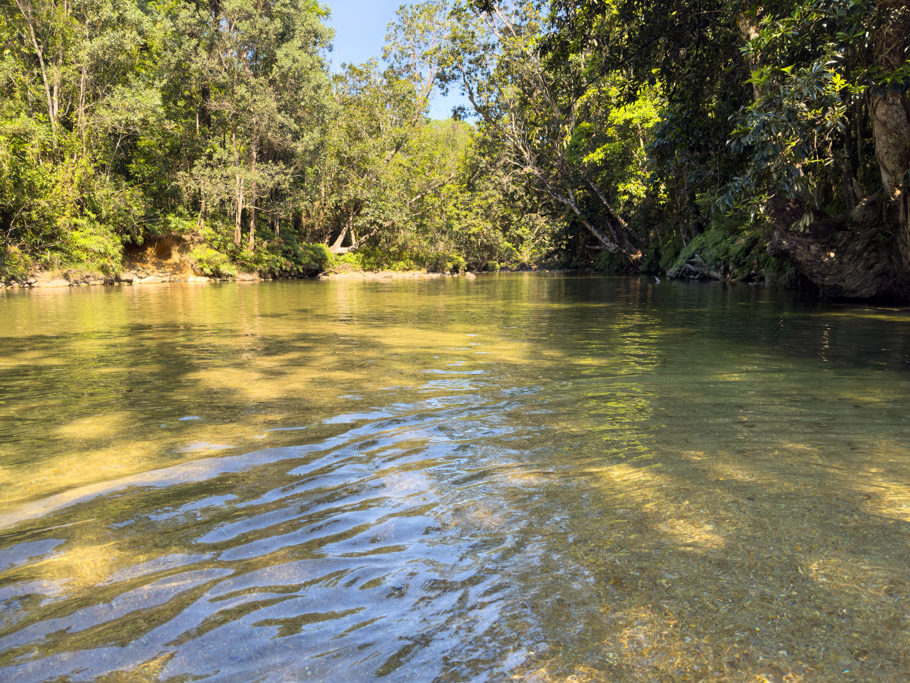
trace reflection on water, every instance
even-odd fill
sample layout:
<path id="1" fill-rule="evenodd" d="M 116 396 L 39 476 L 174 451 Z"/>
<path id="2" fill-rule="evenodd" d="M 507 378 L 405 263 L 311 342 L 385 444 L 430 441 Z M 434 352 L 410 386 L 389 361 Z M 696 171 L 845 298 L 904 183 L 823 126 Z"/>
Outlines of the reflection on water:
<path id="1" fill-rule="evenodd" d="M 43 292 L 0 296 L 0 678 L 7 680 L 339 680 L 478 680 L 753 679 L 900 679 L 910 670 L 910 385 L 910 313 L 892 310 L 821 306 L 756 289 L 654 284 L 647 280 L 507 275 L 458 280 L 157 287 Z"/>

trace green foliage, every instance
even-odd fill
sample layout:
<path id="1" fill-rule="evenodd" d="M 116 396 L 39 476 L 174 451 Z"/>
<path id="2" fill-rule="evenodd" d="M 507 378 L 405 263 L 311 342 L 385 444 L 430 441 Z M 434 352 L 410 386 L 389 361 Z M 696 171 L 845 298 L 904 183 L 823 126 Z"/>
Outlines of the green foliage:
<path id="1" fill-rule="evenodd" d="M 122 244 L 117 234 L 108 227 L 87 216 L 88 217 L 72 218 L 71 227 L 66 233 L 66 240 L 59 245 L 59 261 L 53 265 L 77 268 L 112 275 L 121 270 L 122 260 Z"/>
<path id="2" fill-rule="evenodd" d="M 764 259 L 762 271 L 767 285 L 776 287 L 787 288 L 796 288 L 800 286 L 801 282 L 800 274 L 795 265 L 780 259 L 768 256 Z"/>
<path id="3" fill-rule="evenodd" d="M 211 277 L 234 277 L 237 273 L 237 269 L 229 257 L 225 254 L 207 246 L 202 245 L 196 247 L 190 251 L 188 255 L 194 266 L 201 274 Z"/>
<path id="4" fill-rule="evenodd" d="M 541 2 L 523 0 L 491 8 L 465 0 L 456 2 L 442 78 L 448 83 L 457 83 L 469 96 L 481 120 L 480 132 L 487 140 L 486 149 L 498 152 L 497 166 L 536 195 L 538 213 L 546 213 L 581 240 L 592 240 L 595 248 L 618 253 L 628 265 L 637 260 L 637 238 L 621 214 L 621 203 L 639 193 L 647 170 L 643 163 L 642 136 L 628 137 L 625 130 L 632 128 L 641 133 L 652 124 L 648 109 L 657 106 L 659 95 L 642 88 L 642 102 L 627 106 L 617 100 L 622 73 L 598 65 L 597 42 L 611 43 L 617 18 L 609 5 L 600 12 L 595 23 L 609 35 L 597 37 L 589 26 L 571 37 L 567 44 L 561 44 L 562 16 L 547 14 Z"/>
<path id="5" fill-rule="evenodd" d="M 625 267 L 621 258 L 616 253 L 604 250 L 598 253 L 594 261 L 594 268 L 599 271 L 610 274 L 617 274 L 625 271 Z"/>
<path id="6" fill-rule="evenodd" d="M 332 262 L 332 256 L 328 248 L 322 244 L 301 244 L 292 239 L 279 239 L 270 241 L 254 250 L 244 249 L 235 256 L 235 261 L 242 271 L 257 273 L 265 277 L 289 277 L 314 276 L 326 270 Z"/>
<path id="7" fill-rule="evenodd" d="M 33 265 L 30 259 L 17 248 L 9 245 L 0 247 L 0 281 L 21 281 L 26 279 Z"/>
<path id="8" fill-rule="evenodd" d="M 284 241 L 272 247 L 270 242 L 269 247 L 275 249 L 275 259 L 271 268 L 258 269 L 271 275 L 315 276 L 328 269 L 332 261 L 332 254 L 326 245 L 320 244 L 302 244 L 291 241 Z M 258 253 L 265 253 L 264 249 Z"/>
<path id="9" fill-rule="evenodd" d="M 328 269 L 340 271 L 361 271 L 366 270 L 363 264 L 362 254 L 357 252 L 348 252 L 350 253 L 335 255 L 330 255 L 331 257 L 328 265 Z"/>
<path id="10" fill-rule="evenodd" d="M 422 264 L 415 260 L 412 255 L 401 251 L 393 251 L 367 246 L 359 251 L 357 255 L 362 269 L 373 271 L 383 270 L 404 271 L 419 270 Z"/>
<path id="11" fill-rule="evenodd" d="M 724 209 L 744 206 L 754 215 L 763 211 L 769 197 L 778 192 L 789 199 L 804 198 L 814 207 L 822 206 L 824 189 L 836 186 L 841 169 L 837 161 L 843 142 L 842 133 L 849 104 L 862 91 L 846 87 L 841 76 L 835 69 L 836 63 L 830 55 L 806 67 L 798 69 L 764 67 L 756 71 L 750 81 L 760 94 L 755 101 L 743 109 L 731 134 L 730 147 L 734 153 L 748 152 L 748 161 L 741 174 L 734 178 L 721 198 L 721 204 Z"/>
<path id="12" fill-rule="evenodd" d="M 673 235 L 662 244 L 658 245 L 654 254 L 657 258 L 657 266 L 654 270 L 665 273 L 672 268 L 674 263 L 678 260 L 679 255 L 685 246 L 679 235 Z"/>
<path id="13" fill-rule="evenodd" d="M 910 6 L 900 0 L 784 0 L 753 4 L 721 0 L 708 11 L 699 0 L 620 0 L 614 4 L 581 0 L 552 0 L 544 45 L 552 58 L 544 77 L 549 89 L 572 88 L 572 65 L 585 62 L 597 77 L 579 96 L 581 106 L 591 97 L 601 118 L 588 120 L 583 106 L 569 118 L 561 135 L 570 137 L 570 163 L 584 164 L 604 195 L 613 200 L 643 242 L 641 268 L 667 267 L 671 258 L 684 261 L 698 250 L 711 262 L 734 273 L 764 265 L 763 245 L 771 229 L 808 228 L 817 216 L 839 214 L 841 223 L 849 223 L 851 209 L 884 187 L 906 232 L 910 232 L 905 196 L 910 188 L 910 124 L 906 123 L 910 85 Z M 643 154 L 628 158 L 622 143 L 639 137 Z M 910 239 L 893 245 L 905 267 L 910 261 Z M 727 219 L 740 222 L 736 230 L 717 229 Z"/>
<path id="14" fill-rule="evenodd" d="M 0 230 L 26 258 L 41 258 L 44 267 L 86 267 L 112 272 L 119 267 L 122 245 L 173 236 L 197 244 L 192 255 L 200 271 L 222 277 L 245 269 L 270 276 L 315 274 L 331 265 L 324 246 L 332 244 L 356 247 L 346 264 L 354 267 L 459 271 L 536 263 L 553 253 L 562 217 L 540 203 L 539 188 L 508 162 L 509 148 L 487 128 L 460 121 L 428 121 L 425 116 L 432 89 L 464 44 L 448 51 L 443 44 L 458 32 L 458 20 L 441 0 L 402 7 L 389 31 L 385 65 L 349 65 L 336 77 L 329 76 L 323 55 L 330 36 L 323 9 L 309 0 L 229 0 L 199 12 L 196 1 L 92 0 L 62 7 L 48 0 L 23 0 L 0 8 L 2 35 L 0 85 L 8 95 L 0 104 Z M 612 117 L 595 113 L 603 94 L 598 88 L 584 99 L 591 122 L 609 121 L 609 135 L 576 135 L 576 165 L 598 175 L 608 168 L 635 167 L 622 178 L 644 173 L 643 161 L 622 142 L 623 131 L 650 126 L 648 103 L 618 104 Z M 510 46 L 511 64 L 546 21 L 540 13 L 525 12 L 522 42 Z M 631 180 L 618 191 L 623 206 L 640 194 L 640 180 Z M 34 31 L 41 49 L 22 39 Z M 60 68 L 42 68 L 41 55 Z"/>
<path id="15" fill-rule="evenodd" d="M 97 267 L 107 271 L 118 268 L 121 244 L 165 236 L 193 238 L 205 232 L 211 249 L 229 258 L 273 270 L 283 266 L 267 248 L 262 255 L 243 255 L 238 243 L 228 249 L 236 218 L 244 232 L 254 232 L 258 216 L 276 225 L 290 222 L 318 148 L 330 110 L 328 73 L 322 56 L 330 34 L 323 9 L 310 0 L 230 0 L 202 14 L 193 0 L 148 3 L 137 0 L 94 0 L 60 5 L 49 0 L 19 0 L 0 6 L 0 171 L 0 233 L 28 254 L 41 257 L 45 265 Z M 309 271 L 319 266 L 318 254 L 289 254 L 290 262 Z M 206 252 L 200 260 L 213 272 L 229 272 L 222 260 Z M 255 247 L 255 234 L 242 240 Z"/>
<path id="16" fill-rule="evenodd" d="M 910 10 L 901 0 L 776 0 L 759 5 L 723 0 L 706 12 L 701 0 L 615 0 L 518 0 L 508 3 L 431 0 L 402 6 L 388 32 L 384 63 L 373 60 L 329 74 L 325 57 L 331 36 L 324 7 L 312 0 L 227 0 L 202 6 L 195 0 L 89 0 L 62 4 L 49 0 L 17 0 L 0 7 L 0 270 L 19 275 L 33 264 L 117 272 L 125 246 L 170 236 L 191 242 L 198 269 L 216 276 L 251 270 L 267 276 L 313 275 L 328 268 L 474 270 L 529 266 L 555 259 L 615 271 L 666 269 L 697 254 L 733 275 L 769 267 L 763 246 L 782 202 L 801 208 L 803 228 L 821 213 L 846 215 L 880 186 L 896 201 L 910 192 L 910 132 L 881 122 L 908 110 Z M 476 110 L 473 122 L 426 119 L 432 88 L 462 88 Z M 332 258 L 328 245 L 352 249 L 350 254 Z"/>
<path id="17" fill-rule="evenodd" d="M 160 228 L 152 227 L 144 234 L 186 237 L 194 235 L 199 230 L 199 224 L 197 219 L 187 216 L 183 207 L 180 207 L 177 212 L 168 214 L 164 216 L 160 223 Z M 144 237 L 143 235 L 136 240 L 138 241 Z"/>
<path id="18" fill-rule="evenodd" d="M 704 233 L 697 236 L 681 249 L 670 267 L 678 269 L 694 258 L 709 270 L 717 272 L 734 279 L 743 279 L 750 275 L 758 275 L 773 267 L 775 260 L 768 254 L 765 242 L 759 233 L 750 229 L 747 222 L 737 221 L 735 216 L 714 222 Z"/>
<path id="19" fill-rule="evenodd" d="M 450 253 L 448 254 L 434 254 L 427 262 L 426 267 L 430 272 L 449 273 L 459 273 L 464 272 L 467 268 L 467 264 L 464 257 L 459 254 Z"/>
<path id="20" fill-rule="evenodd" d="M 303 272 L 307 274 L 317 274 L 326 270 L 330 264 L 332 259 L 332 255 L 328 247 L 322 244 L 307 244 L 299 247 L 296 261 Z"/>

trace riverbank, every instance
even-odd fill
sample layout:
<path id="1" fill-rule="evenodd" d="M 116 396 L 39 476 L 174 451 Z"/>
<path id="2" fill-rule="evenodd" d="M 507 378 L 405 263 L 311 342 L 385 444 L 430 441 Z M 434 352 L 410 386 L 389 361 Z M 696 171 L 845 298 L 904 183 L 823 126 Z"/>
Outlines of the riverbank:
<path id="1" fill-rule="evenodd" d="M 316 279 L 325 280 L 353 280 L 357 281 L 372 280 L 432 279 L 451 277 L 464 277 L 470 279 L 477 277 L 472 271 L 448 272 L 433 272 L 425 270 L 364 270 L 343 265 L 341 266 L 334 266 L 319 274 Z"/>
<path id="2" fill-rule="evenodd" d="M 266 281 L 300 279 L 373 281 L 416 279 L 432 279 L 450 277 L 461 277 L 472 278 L 477 277 L 472 273 L 436 273 L 424 271 L 326 271 L 314 277 L 263 277 L 254 273 L 239 273 L 235 276 L 227 277 L 210 277 L 193 273 L 157 272 L 152 273 L 127 271 L 114 276 L 108 276 L 98 273 L 68 270 L 40 272 L 19 280 L 0 282 L 0 290 L 20 290 L 99 286 L 126 286 L 173 283 L 259 282 Z"/>
<path id="3" fill-rule="evenodd" d="M 245 281 L 259 281 L 263 279 L 254 274 L 239 274 L 235 277 L 225 278 L 209 277 L 192 273 L 151 273 L 126 271 L 113 276 L 107 276 L 100 273 L 69 270 L 65 271 L 48 271 L 36 273 L 21 279 L 0 282 L 0 289 L 42 289 L 95 286 L 112 286 L 190 282 Z"/>
<path id="4" fill-rule="evenodd" d="M 193 244 L 178 238 L 160 238 L 126 249 L 120 269 L 114 275 L 97 270 L 75 267 L 48 269 L 36 269 L 18 277 L 0 278 L 0 289 L 19 289 L 138 285 L 173 283 L 252 282 L 275 280 L 328 278 L 363 279 L 390 279 L 394 277 L 436 277 L 437 274 L 417 272 L 363 272 L 348 265 L 328 262 L 316 265 L 310 270 L 291 271 L 278 274 L 251 272 L 236 267 L 224 268 L 207 261 L 207 252 L 194 250 Z"/>

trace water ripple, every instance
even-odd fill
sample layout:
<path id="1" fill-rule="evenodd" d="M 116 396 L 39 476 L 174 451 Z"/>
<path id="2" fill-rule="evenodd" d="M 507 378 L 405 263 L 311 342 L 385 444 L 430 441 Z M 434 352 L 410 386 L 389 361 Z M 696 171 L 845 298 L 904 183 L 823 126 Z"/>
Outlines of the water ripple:
<path id="1" fill-rule="evenodd" d="M 870 311 L 859 326 L 849 312 L 776 303 L 757 290 L 640 285 L 633 279 L 517 277 L 479 278 L 467 299 L 455 279 L 395 286 L 312 283 L 116 291 L 100 297 L 68 292 L 58 320 L 28 297 L 0 300 L 15 336 L 0 336 L 0 487 L 0 679 L 14 681 L 163 680 L 263 681 L 409 679 L 432 681 L 838 678 L 847 667 L 858 680 L 901 680 L 910 668 L 906 615 L 910 612 L 910 464 L 905 315 Z"/>
<path id="2" fill-rule="evenodd" d="M 41 680 L 52 674 L 86 678 L 158 662 L 160 677 L 208 674 L 226 680 L 279 680 L 282 675 L 327 677 L 340 669 L 353 677 L 391 674 L 403 668 L 420 669 L 446 652 L 453 658 L 466 639 L 482 637 L 497 620 L 499 607 L 513 592 L 503 560 L 512 553 L 508 507 L 489 509 L 474 498 L 478 487 L 513 487 L 510 477 L 539 476 L 540 469 L 503 445 L 520 431 L 502 419 L 529 390 L 510 389 L 498 400 L 451 395 L 326 418 L 325 424 L 344 426 L 344 431 L 320 441 L 217 458 L 202 458 L 151 472 L 84 487 L 30 503 L 0 519 L 0 525 L 12 530 L 38 518 L 85 519 L 97 508 L 117 506 L 129 511 L 126 521 L 107 526 L 108 544 L 92 549 L 99 557 L 78 558 L 79 543 L 55 538 L 32 540 L 0 549 L 36 574 L 42 563 L 97 562 L 96 591 L 47 592 L 26 618 L 6 623 L 0 634 L 0 672 L 19 681 Z M 9 577 L 4 585 L 10 602 L 27 599 L 38 587 Z M 131 545 L 152 557 L 118 568 L 123 548 Z M 164 528 L 171 542 L 162 554 L 147 533 Z M 210 661 L 210 671 L 200 670 L 200 660 Z M 218 664 L 206 653 L 218 651 Z"/>

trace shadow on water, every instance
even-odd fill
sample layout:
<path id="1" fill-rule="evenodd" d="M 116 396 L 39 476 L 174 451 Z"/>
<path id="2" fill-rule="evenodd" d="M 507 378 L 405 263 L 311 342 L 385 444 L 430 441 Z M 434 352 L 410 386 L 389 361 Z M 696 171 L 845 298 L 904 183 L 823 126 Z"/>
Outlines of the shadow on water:
<path id="1" fill-rule="evenodd" d="M 689 287 L 631 279 L 504 276 L 477 279 L 397 283 L 280 283 L 250 287 L 183 287 L 1 299 L 6 327 L 0 335 L 0 668 L 0 676 L 16 680 L 89 679 L 119 675 L 134 679 L 294 680 L 298 679 L 497 680 L 512 676 L 535 680 L 856 678 L 892 680 L 907 672 L 910 514 L 906 313 L 798 303 L 762 290 Z"/>

